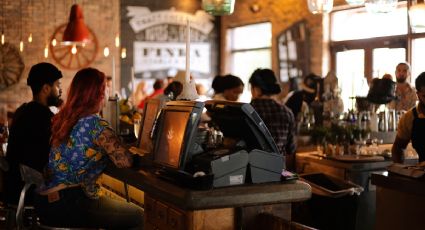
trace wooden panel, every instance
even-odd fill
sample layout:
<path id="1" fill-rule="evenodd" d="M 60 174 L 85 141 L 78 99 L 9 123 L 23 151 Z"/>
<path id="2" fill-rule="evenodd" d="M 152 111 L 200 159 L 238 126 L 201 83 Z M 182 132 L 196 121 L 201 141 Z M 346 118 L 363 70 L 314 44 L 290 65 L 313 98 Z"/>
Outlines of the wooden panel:
<path id="1" fill-rule="evenodd" d="M 254 206 L 237 208 L 237 212 L 238 218 L 242 225 L 241 229 L 252 230 L 258 229 L 258 224 L 260 221 L 260 214 L 267 213 L 281 219 L 291 220 L 291 203 L 287 203 L 283 204 L 276 204 L 272 205 Z"/>
<path id="2" fill-rule="evenodd" d="M 161 229 L 168 229 L 167 222 L 168 217 L 167 216 L 167 209 L 168 209 L 167 205 L 161 202 L 157 201 L 155 203 L 154 213 L 155 213 L 153 224 L 160 228 Z"/>
<path id="3" fill-rule="evenodd" d="M 128 193 L 130 201 L 142 207 L 144 206 L 144 192 L 130 185 L 126 185 L 128 186 Z"/>
<path id="4" fill-rule="evenodd" d="M 154 221 L 155 217 L 155 201 L 151 198 L 149 196 L 145 196 L 144 213 L 145 223 L 152 222 Z"/>
<path id="5" fill-rule="evenodd" d="M 177 210 L 175 209 L 169 208 L 168 211 L 168 217 L 167 224 L 170 230 L 183 230 L 187 227 L 185 223 L 185 213 Z"/>
<path id="6" fill-rule="evenodd" d="M 125 197 L 125 189 L 124 184 L 123 182 L 105 174 L 102 174 L 102 175 L 99 180 L 102 185 L 107 188 L 124 197 Z"/>
<path id="7" fill-rule="evenodd" d="M 419 195 L 411 194 L 381 187 L 378 185 L 376 190 L 377 194 L 376 207 L 376 224 L 375 229 L 380 230 L 414 229 L 424 229 L 424 213 L 423 208 L 425 205 L 425 197 Z"/>
<path id="8" fill-rule="evenodd" d="M 231 230 L 235 229 L 235 216 L 233 208 L 226 208 L 222 209 L 200 210 L 198 211 L 188 212 L 188 217 L 190 221 L 191 226 L 188 226 L 188 229 L 197 230 Z"/>

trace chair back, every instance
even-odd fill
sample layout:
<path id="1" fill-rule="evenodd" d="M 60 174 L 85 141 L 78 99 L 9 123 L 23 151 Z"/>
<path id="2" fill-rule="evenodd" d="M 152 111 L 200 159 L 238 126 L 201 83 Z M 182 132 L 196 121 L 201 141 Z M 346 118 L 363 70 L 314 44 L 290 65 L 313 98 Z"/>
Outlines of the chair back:
<path id="1" fill-rule="evenodd" d="M 26 184 L 36 185 L 36 187 L 40 187 L 44 182 L 43 175 L 38 171 L 28 166 L 21 164 L 20 165 L 20 171 L 22 179 L 25 183 Z"/>
<path id="2" fill-rule="evenodd" d="M 18 230 L 25 229 L 25 227 L 23 221 L 24 208 L 24 204 L 26 193 L 31 186 L 34 185 L 38 188 L 42 185 L 43 185 L 44 181 L 42 174 L 36 170 L 32 168 L 22 164 L 20 164 L 20 171 L 22 179 L 25 183 L 23 188 L 21 192 L 16 213 L 16 220 L 17 228 Z"/>

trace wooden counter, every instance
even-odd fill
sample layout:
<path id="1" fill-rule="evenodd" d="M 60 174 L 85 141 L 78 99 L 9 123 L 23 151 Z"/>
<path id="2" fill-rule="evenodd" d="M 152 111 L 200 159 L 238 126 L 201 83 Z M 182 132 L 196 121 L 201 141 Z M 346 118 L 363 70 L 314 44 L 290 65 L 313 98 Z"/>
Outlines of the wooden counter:
<path id="1" fill-rule="evenodd" d="M 297 172 L 302 173 L 311 173 L 318 172 L 333 176 L 340 179 L 350 181 L 364 188 L 364 190 L 359 197 L 357 206 L 356 229 L 363 230 L 374 229 L 375 219 L 375 187 L 370 184 L 370 176 L 372 172 L 379 173 L 383 173 L 386 171 L 386 167 L 393 163 L 389 160 L 387 160 L 368 162 L 355 162 L 341 161 L 329 158 L 322 157 L 317 154 L 317 152 L 308 152 L 306 153 L 297 153 L 296 163 L 297 165 Z"/>
<path id="2" fill-rule="evenodd" d="M 425 181 L 396 175 L 384 175 L 372 174 L 372 183 L 377 186 L 376 193 L 376 230 L 416 229 L 424 229 L 424 220 L 425 216 L 423 208 L 425 205 Z"/>
<path id="3" fill-rule="evenodd" d="M 149 171 L 130 169 L 118 169 L 114 167 L 108 167 L 105 174 L 124 182 L 144 192 L 145 219 L 146 229 L 235 229 L 243 226 L 246 229 L 254 229 L 255 218 L 258 213 L 266 211 L 285 219 L 290 220 L 291 216 L 291 202 L 303 201 L 311 197 L 311 187 L 306 183 L 299 181 L 280 183 L 250 184 L 238 186 L 220 188 L 216 188 L 208 190 L 195 190 L 187 189 L 161 179 Z M 178 225 L 178 228 L 171 226 Z M 173 221 L 169 220 L 172 216 Z"/>

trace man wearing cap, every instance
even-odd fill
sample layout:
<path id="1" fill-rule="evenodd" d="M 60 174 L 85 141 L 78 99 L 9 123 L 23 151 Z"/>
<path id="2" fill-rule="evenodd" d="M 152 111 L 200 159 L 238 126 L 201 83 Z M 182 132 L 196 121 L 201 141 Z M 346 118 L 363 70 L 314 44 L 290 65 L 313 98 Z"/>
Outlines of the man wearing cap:
<path id="1" fill-rule="evenodd" d="M 17 204 L 23 184 L 19 170 L 19 164 L 24 164 L 41 172 L 48 161 L 48 157 L 50 148 L 51 124 L 51 119 L 54 114 L 50 111 L 49 106 L 53 106 L 57 107 L 61 105 L 62 101 L 60 97 L 62 92 L 60 79 L 62 78 L 62 73 L 53 65 L 49 63 L 40 63 L 33 66 L 30 70 L 27 81 L 27 85 L 31 88 L 33 97 L 32 101 L 22 104 L 15 112 L 10 130 L 6 158 L 9 164 L 9 169 L 6 173 L 4 183 L 5 201 L 10 204 Z"/>

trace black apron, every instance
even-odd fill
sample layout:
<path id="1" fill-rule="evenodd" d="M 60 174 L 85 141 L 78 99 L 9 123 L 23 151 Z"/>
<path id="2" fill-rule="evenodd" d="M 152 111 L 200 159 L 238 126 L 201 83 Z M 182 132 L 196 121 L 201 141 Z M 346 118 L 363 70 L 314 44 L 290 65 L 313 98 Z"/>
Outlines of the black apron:
<path id="1" fill-rule="evenodd" d="M 419 162 L 425 161 L 425 119 L 418 118 L 418 114 L 416 106 L 413 110 L 414 117 L 412 130 L 411 139 L 413 148 L 415 149 L 418 154 L 419 158 Z"/>

